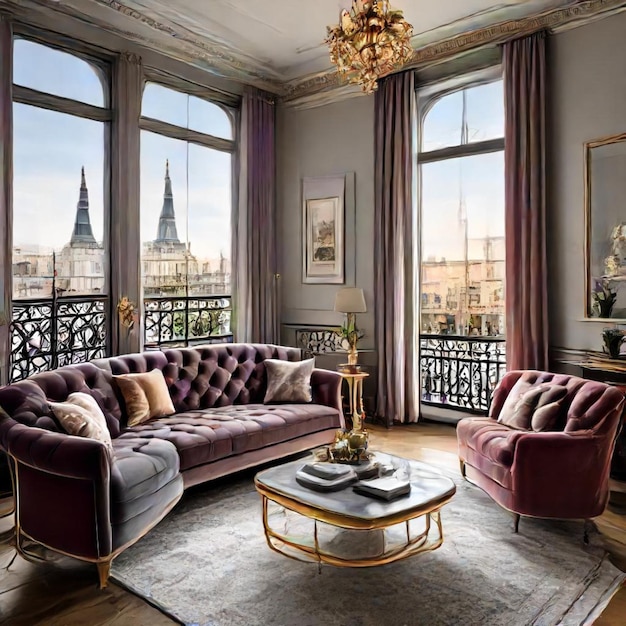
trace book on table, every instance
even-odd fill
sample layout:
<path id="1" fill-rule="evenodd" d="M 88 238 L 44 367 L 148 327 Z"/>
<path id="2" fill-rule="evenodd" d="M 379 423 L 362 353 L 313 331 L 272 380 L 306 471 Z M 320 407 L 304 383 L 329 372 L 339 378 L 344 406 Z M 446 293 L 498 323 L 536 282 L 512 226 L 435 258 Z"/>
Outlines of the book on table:
<path id="1" fill-rule="evenodd" d="M 369 496 L 389 501 L 407 494 L 410 492 L 411 486 L 409 480 L 402 480 L 392 476 L 387 476 L 365 481 L 361 481 L 353 486 L 354 491 L 363 495 Z"/>

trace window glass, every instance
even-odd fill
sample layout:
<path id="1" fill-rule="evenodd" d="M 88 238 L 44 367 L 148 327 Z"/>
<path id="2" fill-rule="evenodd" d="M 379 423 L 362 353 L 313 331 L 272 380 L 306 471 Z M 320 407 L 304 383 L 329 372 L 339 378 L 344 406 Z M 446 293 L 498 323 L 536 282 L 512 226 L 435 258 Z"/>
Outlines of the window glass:
<path id="1" fill-rule="evenodd" d="M 226 139 L 232 139 L 232 124 L 230 118 L 224 109 L 214 103 L 153 83 L 148 83 L 145 88 L 143 97 L 142 112 L 143 116 L 162 121 L 184 128 Z"/>
<path id="2" fill-rule="evenodd" d="M 453 92 L 442 97 L 434 103 L 424 118 L 422 137 L 422 153 L 443 148 L 504 137 L 504 101 L 502 80 Z M 467 127 L 467 138 L 464 137 L 463 116 L 465 98 L 465 116 Z"/>
<path id="3" fill-rule="evenodd" d="M 104 123 L 19 103 L 13 103 L 14 116 L 13 249 L 13 299 L 51 297 L 54 282 L 57 295 L 99 294 L 105 291 L 103 230 L 104 168 Z"/>
<path id="4" fill-rule="evenodd" d="M 105 107 L 103 86 L 97 69 L 86 61 L 74 55 L 23 39 L 15 39 L 14 44 L 14 55 L 13 78 L 14 84 L 100 107 Z"/>

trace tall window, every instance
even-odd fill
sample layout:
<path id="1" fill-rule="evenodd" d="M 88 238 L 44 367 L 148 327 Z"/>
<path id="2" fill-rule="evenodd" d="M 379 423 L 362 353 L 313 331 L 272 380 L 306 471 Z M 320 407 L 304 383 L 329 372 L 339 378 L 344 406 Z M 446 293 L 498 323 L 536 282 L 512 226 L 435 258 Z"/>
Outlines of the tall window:
<path id="1" fill-rule="evenodd" d="M 420 169 L 421 233 L 421 333 L 436 334 L 497 336 L 504 333 L 504 267 L 505 259 L 504 236 L 504 110 L 502 80 L 462 89 L 433 100 L 424 115 L 421 136 L 421 150 L 418 156 Z"/>
<path id="2" fill-rule="evenodd" d="M 102 356 L 106 353 L 106 314 L 108 307 L 106 278 L 107 256 L 104 233 L 104 218 L 108 197 L 105 170 L 105 148 L 111 114 L 108 104 L 106 67 L 95 61 L 24 39 L 15 39 L 14 44 L 14 90 L 13 269 L 13 305 L 11 379 L 18 380 L 33 373 Z"/>
<path id="3" fill-rule="evenodd" d="M 183 345 L 214 340 L 230 340 L 231 244 L 233 126 L 230 111 L 204 99 L 154 83 L 147 83 L 143 96 L 141 126 L 141 218 L 143 291 L 145 315 L 145 346 Z"/>
<path id="4" fill-rule="evenodd" d="M 420 362 L 423 402 L 483 411 L 489 407 L 491 391 L 505 369 L 504 331 L 505 327 L 504 135 L 504 104 L 502 79 L 488 82 L 451 86 L 438 93 L 432 88 L 418 95 L 422 111 L 419 153 L 417 157 L 419 168 L 420 253 Z"/>

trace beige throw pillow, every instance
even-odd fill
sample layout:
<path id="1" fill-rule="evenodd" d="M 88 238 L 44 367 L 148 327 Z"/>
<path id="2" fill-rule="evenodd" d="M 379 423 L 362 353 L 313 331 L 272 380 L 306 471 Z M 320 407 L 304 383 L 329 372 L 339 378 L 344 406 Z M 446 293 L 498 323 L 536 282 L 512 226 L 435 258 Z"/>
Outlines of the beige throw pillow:
<path id="1" fill-rule="evenodd" d="M 557 429 L 562 411 L 562 403 L 568 392 L 567 387 L 560 385 L 546 383 L 530 388 L 520 395 L 514 407 L 503 407 L 498 419 L 500 423 L 519 430 L 531 430 L 537 432 L 551 431 Z"/>
<path id="2" fill-rule="evenodd" d="M 65 402 L 50 402 L 49 405 L 54 415 L 67 434 L 91 438 L 103 442 L 107 447 L 112 448 L 111 436 L 107 426 L 105 417 L 95 399 L 87 393 L 75 392 L 70 394 Z"/>
<path id="3" fill-rule="evenodd" d="M 267 373 L 267 389 L 263 403 L 278 402 L 312 402 L 312 393 L 310 381 L 314 366 L 315 358 L 305 360 L 293 362 L 276 359 L 268 359 L 264 360 Z"/>
<path id="4" fill-rule="evenodd" d="M 135 426 L 150 419 L 172 415 L 175 411 L 164 376 L 161 370 L 155 369 L 149 372 L 117 375 L 113 376 L 123 396 L 126 407 L 129 427 Z"/>

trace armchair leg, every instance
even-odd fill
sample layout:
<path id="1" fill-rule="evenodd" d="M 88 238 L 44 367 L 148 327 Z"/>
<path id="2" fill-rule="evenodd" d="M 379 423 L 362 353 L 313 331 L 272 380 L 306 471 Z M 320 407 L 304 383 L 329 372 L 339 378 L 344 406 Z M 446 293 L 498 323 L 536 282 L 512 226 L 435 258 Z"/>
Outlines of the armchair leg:
<path id="1" fill-rule="evenodd" d="M 104 589 L 107 585 L 111 567 L 111 560 L 106 561 L 97 563 L 97 567 L 99 576 L 100 589 Z"/>
<path id="2" fill-rule="evenodd" d="M 463 459 L 459 459 L 460 469 L 461 474 L 463 478 L 466 478 L 466 473 L 465 462 Z"/>
<path id="3" fill-rule="evenodd" d="M 585 544 L 589 544 L 590 542 L 590 536 L 589 538 L 590 532 L 592 532 L 595 528 L 595 527 L 592 521 L 588 519 L 584 519 L 583 536 L 583 540 Z"/>
<path id="4" fill-rule="evenodd" d="M 521 517 L 520 514 L 514 513 L 513 525 L 514 527 L 514 533 L 518 533 L 519 524 L 520 518 Z"/>

